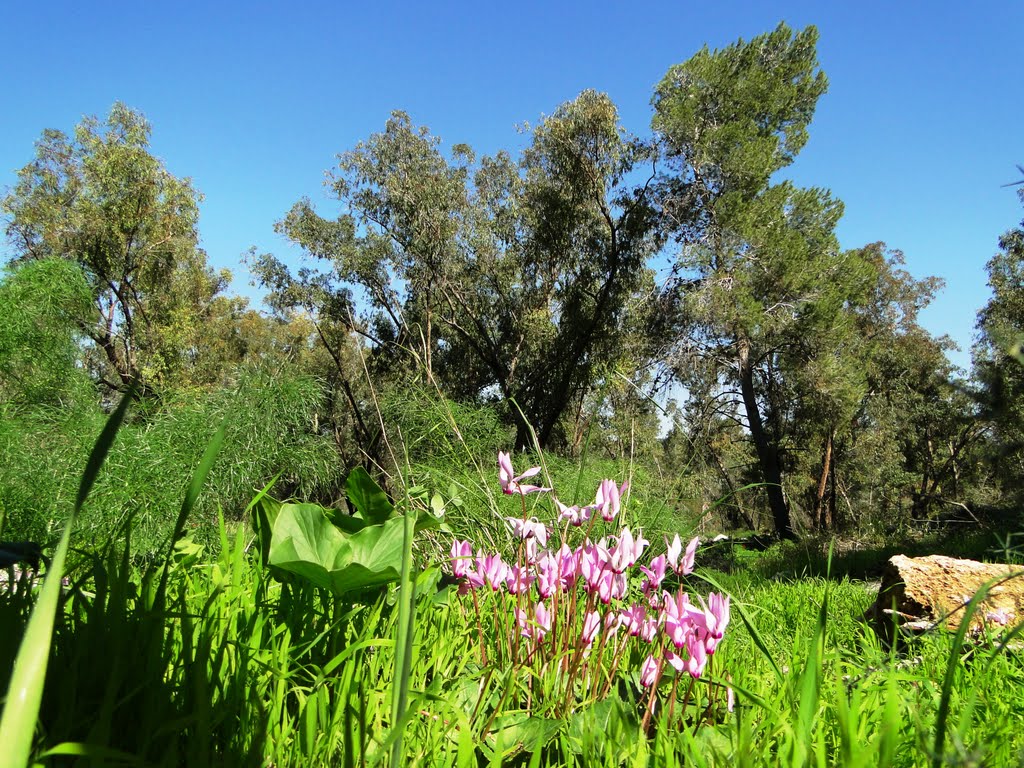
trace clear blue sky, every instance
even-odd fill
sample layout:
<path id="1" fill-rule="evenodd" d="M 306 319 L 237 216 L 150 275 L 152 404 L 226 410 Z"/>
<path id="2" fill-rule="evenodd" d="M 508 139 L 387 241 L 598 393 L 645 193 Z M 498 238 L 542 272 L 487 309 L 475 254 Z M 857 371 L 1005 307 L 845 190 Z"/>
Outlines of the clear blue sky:
<path id="1" fill-rule="evenodd" d="M 953 360 L 966 365 L 977 310 L 988 298 L 984 268 L 1001 233 L 1019 223 L 1024 214 L 1013 190 L 999 186 L 1020 177 L 1014 166 L 1024 160 L 1024 3 L 1016 2 L 806 2 L 599 2 L 265 3 L 47 2 L 8 0 L 0 16 L 0 188 L 10 187 L 44 127 L 71 130 L 84 114 L 104 115 L 116 99 L 143 111 L 154 125 L 153 150 L 174 174 L 191 177 L 205 196 L 199 227 L 213 265 L 235 270 L 237 290 L 256 295 L 238 258 L 250 246 L 283 254 L 289 249 L 271 227 L 299 197 L 311 196 L 323 213 L 336 210 L 323 195 L 322 178 L 335 156 L 382 127 L 391 109 L 403 109 L 450 144 L 467 141 L 480 153 L 521 144 L 515 125 L 536 119 L 588 87 L 610 93 L 628 129 L 643 135 L 649 131 L 651 91 L 670 65 L 684 61 L 705 43 L 717 48 L 771 29 L 782 19 L 797 29 L 812 23 L 820 30 L 819 59 L 831 82 L 811 128 L 811 140 L 791 171 L 797 183 L 827 187 L 847 205 L 839 236 L 847 248 L 879 240 L 903 251 L 912 274 L 943 276 L 948 286 L 922 318 L 932 332 L 949 334 L 966 349 Z"/>

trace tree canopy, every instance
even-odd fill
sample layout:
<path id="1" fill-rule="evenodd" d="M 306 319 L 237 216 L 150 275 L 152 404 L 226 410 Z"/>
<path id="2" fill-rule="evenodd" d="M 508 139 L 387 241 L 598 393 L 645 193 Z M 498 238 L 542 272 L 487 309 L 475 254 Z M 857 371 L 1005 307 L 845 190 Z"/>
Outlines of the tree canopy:
<path id="1" fill-rule="evenodd" d="M 518 160 L 504 152 L 477 160 L 469 147 L 457 144 L 447 159 L 440 151 L 440 140 L 414 125 L 404 113 L 395 113 L 382 131 L 343 155 L 328 185 L 347 211 L 333 221 L 320 217 L 306 200 L 297 203 L 278 228 L 331 268 L 329 273 L 300 272 L 294 277 L 272 256 L 260 260 L 258 268 L 277 305 L 313 307 L 368 342 L 378 366 L 411 368 L 456 397 L 484 401 L 499 396 L 519 406 L 517 443 L 527 445 L 531 424 L 544 447 L 564 442 L 562 419 L 624 355 L 626 315 L 639 292 L 652 290 L 647 262 L 658 246 L 648 188 L 629 184 L 630 174 L 650 161 L 650 148 L 626 134 L 608 96 L 588 90 L 534 127 L 531 143 Z"/>
<path id="2" fill-rule="evenodd" d="M 17 262 L 64 259 L 80 266 L 92 293 L 95 311 L 77 317 L 80 329 L 96 346 L 89 363 L 96 376 L 111 388 L 123 390 L 132 385 L 143 393 L 180 374 L 199 345 L 204 318 L 214 298 L 226 287 L 230 274 L 214 274 L 207 266 L 205 253 L 198 247 L 198 195 L 188 179 L 177 179 L 149 151 L 151 126 L 140 113 L 116 103 L 104 123 L 93 117 L 84 118 L 70 137 L 58 130 L 46 130 L 36 145 L 35 159 L 19 171 L 16 187 L 0 201 L 0 208 L 7 218 L 6 232 Z"/>
<path id="3" fill-rule="evenodd" d="M 336 208 L 318 211 L 308 197 L 297 201 L 276 224 L 277 231 L 305 253 L 300 264 L 252 250 L 248 264 L 266 292 L 262 308 L 227 292 L 230 274 L 213 272 L 199 243 L 199 195 L 189 178 L 174 176 L 150 150 L 151 126 L 138 111 L 116 103 L 105 120 L 87 116 L 70 135 L 47 129 L 0 205 L 13 257 L 0 284 L 0 298 L 13 316 L 0 332 L 0 396 L 16 411 L 61 407 L 134 387 L 159 409 L 199 391 L 210 393 L 284 374 L 321 391 L 306 400 L 310 435 L 332 441 L 340 464 L 385 467 L 381 437 L 405 404 L 433 396 L 488 415 L 478 421 L 515 434 L 516 447 L 629 455 L 681 478 L 677 490 L 705 510 L 724 499 L 730 524 L 760 528 L 763 512 L 781 537 L 857 524 L 862 515 L 923 520 L 991 498 L 992 476 L 1011 486 L 1024 474 L 1024 376 L 1017 362 L 1024 325 L 1024 224 L 1006 234 L 988 268 L 994 297 L 980 315 L 974 384 L 963 382 L 946 357 L 950 342 L 927 333 L 917 319 L 942 282 L 910 276 L 898 251 L 878 242 L 843 248 L 836 233 L 844 205 L 828 189 L 800 187 L 784 175 L 809 140 L 812 117 L 829 84 L 816 56 L 817 30 L 775 29 L 715 51 L 706 47 L 668 71 L 654 89 L 649 135 L 627 132 L 609 95 L 587 89 L 526 128 L 522 148 L 480 156 L 467 144 L 450 144 L 396 110 L 380 130 L 342 152 L 326 183 Z"/>

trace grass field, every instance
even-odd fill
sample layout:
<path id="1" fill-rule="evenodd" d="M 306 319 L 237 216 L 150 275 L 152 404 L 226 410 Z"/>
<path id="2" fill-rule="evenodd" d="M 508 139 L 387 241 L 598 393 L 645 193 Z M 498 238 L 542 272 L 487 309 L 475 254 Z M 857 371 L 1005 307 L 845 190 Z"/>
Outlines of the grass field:
<path id="1" fill-rule="evenodd" d="M 828 574 L 793 576 L 794 549 L 729 558 L 727 571 L 707 568 L 699 550 L 694 573 L 668 574 L 658 593 L 688 594 L 688 606 L 716 605 L 711 594 L 730 596 L 731 618 L 707 665 L 696 674 L 663 664 L 652 679 L 645 642 L 606 622 L 584 643 L 589 612 L 608 618 L 642 596 L 639 578 L 607 602 L 575 581 L 549 602 L 554 619 L 547 623 L 534 609 L 534 593 L 460 586 L 446 552 L 454 539 L 476 540 L 482 551 L 502 551 L 508 564 L 523 565 L 527 541 L 514 539 L 500 518 L 553 520 L 555 510 L 542 494 L 501 494 L 488 457 L 479 457 L 474 473 L 420 472 L 419 477 L 447 488 L 437 497 L 415 485 L 390 509 L 365 514 L 360 531 L 402 520 L 387 556 L 397 557 L 394 583 L 341 592 L 306 578 L 313 570 L 268 568 L 266 551 L 248 523 L 219 524 L 219 541 L 205 547 L 182 532 L 220 442 L 221 432 L 192 478 L 166 557 L 134 558 L 130 536 L 118 536 L 100 551 L 69 552 L 63 539 L 42 589 L 23 581 L 0 594 L 0 680 L 6 689 L 0 747 L 11 765 L 238 766 L 401 765 L 844 765 L 1017 765 L 1024 762 L 1024 662 L 1011 634 L 971 640 L 935 631 L 896 649 L 885 649 L 860 617 L 873 599 L 868 583 Z M 584 532 L 603 537 L 613 559 L 628 539 L 620 526 L 642 527 L 652 541 L 637 565 L 667 553 L 662 533 L 682 523 L 637 477 L 617 519 L 606 530 L 552 525 L 552 547 L 582 544 Z M 593 498 L 594 477 L 563 463 L 552 471 L 577 500 Z M 412 538 L 413 511 L 447 508 L 447 523 Z M 101 438 L 77 498 L 82 506 L 112 433 Z M 67 554 L 67 582 L 59 581 Z M 700 623 L 712 619 L 693 608 Z M 365 496 L 363 511 L 377 502 Z"/>

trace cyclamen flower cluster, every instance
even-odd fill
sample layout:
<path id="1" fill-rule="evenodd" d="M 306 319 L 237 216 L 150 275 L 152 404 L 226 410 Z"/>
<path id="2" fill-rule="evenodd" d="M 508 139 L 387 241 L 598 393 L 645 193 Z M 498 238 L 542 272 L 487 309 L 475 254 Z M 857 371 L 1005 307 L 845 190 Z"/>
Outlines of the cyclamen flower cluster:
<path id="1" fill-rule="evenodd" d="M 567 616 L 570 631 L 578 632 L 573 647 L 586 653 L 604 631 L 604 644 L 621 630 L 651 647 L 641 669 L 641 683 L 646 686 L 656 685 L 667 665 L 698 679 L 723 638 L 729 619 L 729 597 L 713 593 L 695 605 L 681 588 L 674 594 L 661 587 L 670 570 L 679 576 L 692 573 L 699 539 L 694 537 L 684 549 L 678 534 L 666 546 L 666 552 L 652 559 L 648 565 L 637 565 L 650 543 L 639 530 L 635 535 L 627 525 L 616 534 L 592 541 L 589 535 L 598 516 L 610 523 L 618 516 L 627 485 L 604 479 L 598 488 L 593 505 L 570 507 L 555 499 L 559 519 L 574 527 L 590 522 L 584 543 L 572 549 L 564 541 L 557 549 L 547 547 L 551 535 L 547 526 L 535 518 L 505 518 L 513 536 L 521 542 L 517 564 L 505 563 L 500 554 L 473 548 L 471 541 L 454 541 L 451 550 L 451 567 L 463 595 L 480 589 L 517 595 L 516 622 L 519 633 L 540 648 L 557 622 L 558 606 L 580 607 L 582 623 Z M 508 454 L 498 453 L 499 479 L 504 493 L 524 495 L 554 490 L 520 482 L 541 472 L 537 466 L 516 477 Z M 630 575 L 639 576 L 639 589 L 630 588 Z"/>

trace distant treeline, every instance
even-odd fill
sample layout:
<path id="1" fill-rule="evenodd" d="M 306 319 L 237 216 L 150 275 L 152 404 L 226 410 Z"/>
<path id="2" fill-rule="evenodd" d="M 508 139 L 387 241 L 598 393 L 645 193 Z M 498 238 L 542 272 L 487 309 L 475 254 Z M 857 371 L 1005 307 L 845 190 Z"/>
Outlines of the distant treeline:
<path id="1" fill-rule="evenodd" d="M 29 520 L 33 502 L 10 473 L 35 450 L 84 445 L 98 414 L 131 387 L 139 396 L 136 418 L 175 445 L 173 418 L 198 433 L 212 429 L 209 416 L 252 405 L 237 439 L 267 459 L 229 469 L 248 488 L 282 471 L 295 488 L 307 472 L 327 497 L 345 466 L 388 467 L 387 429 L 405 419 L 425 432 L 409 443 L 429 451 L 431 424 L 416 423 L 424 397 L 453 405 L 481 445 L 491 439 L 575 456 L 584 450 L 645 463 L 675 481 L 665 493 L 720 513 L 722 524 L 794 537 L 803 532 L 857 528 L 893 531 L 905 525 L 1016 514 L 1024 471 L 1024 375 L 1017 342 L 1024 329 L 1024 228 L 1006 233 L 988 266 L 993 297 L 980 313 L 971 378 L 963 380 L 945 357 L 951 342 L 924 331 L 917 316 L 942 286 L 936 278 L 915 279 L 903 269 L 901 254 L 880 242 L 843 250 L 835 233 L 844 206 L 827 191 L 777 180 L 805 144 L 817 101 L 828 86 L 816 55 L 817 31 L 779 28 L 717 51 L 705 48 L 668 71 L 655 89 L 650 134 L 630 135 L 608 95 L 587 90 L 540 120 L 522 152 L 479 156 L 466 144 L 442 153 L 441 139 L 396 111 L 379 132 L 341 154 L 328 182 L 340 212 L 323 214 L 301 199 L 275 226 L 311 258 L 299 269 L 270 254 L 250 253 L 248 265 L 264 288 L 267 313 L 228 293 L 230 274 L 213 272 L 199 243 L 198 194 L 189 180 L 176 178 L 149 152 L 150 125 L 140 113 L 117 103 L 105 121 L 87 117 L 70 135 L 47 129 L 0 207 L 13 257 L 0 284 L 0 409 L 6 422 L 0 446 L 7 476 L 0 494 L 8 522 Z M 255 395 L 254 382 L 281 397 Z"/>

